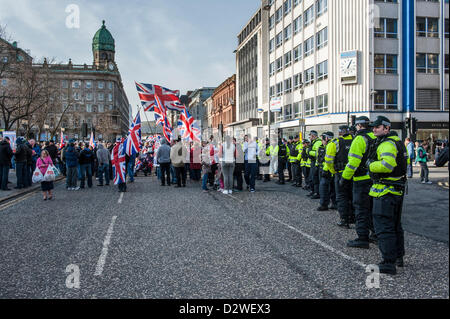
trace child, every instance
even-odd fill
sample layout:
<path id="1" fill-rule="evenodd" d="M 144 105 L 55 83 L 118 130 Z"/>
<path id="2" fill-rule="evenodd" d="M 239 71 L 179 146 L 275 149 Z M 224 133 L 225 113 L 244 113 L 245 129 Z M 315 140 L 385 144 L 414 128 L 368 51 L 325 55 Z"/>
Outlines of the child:
<path id="1" fill-rule="evenodd" d="M 427 148 L 428 144 L 426 141 L 422 143 L 422 145 L 418 148 L 417 153 L 416 162 L 419 162 L 421 169 L 420 176 L 422 185 L 423 184 L 432 184 L 432 182 L 428 180 L 429 170 L 427 164 L 428 158 L 428 154 L 425 149 Z"/>

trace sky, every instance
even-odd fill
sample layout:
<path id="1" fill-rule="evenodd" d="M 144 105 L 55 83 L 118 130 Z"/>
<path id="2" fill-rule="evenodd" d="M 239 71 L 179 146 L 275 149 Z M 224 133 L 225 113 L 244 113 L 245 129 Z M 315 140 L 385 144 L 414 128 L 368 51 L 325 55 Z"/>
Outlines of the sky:
<path id="1" fill-rule="evenodd" d="M 43 1 L 29 0 L 0 0 L 0 25 L 5 26 L 8 33 L 20 48 L 31 50 L 31 56 L 41 61 L 43 57 L 55 58 L 56 62 L 68 63 L 70 57 L 74 64 L 93 64 L 92 38 L 105 19 L 107 28 L 115 39 L 116 52 L 115 59 L 119 69 L 127 96 L 135 114 L 137 107 L 140 103 L 135 88 L 134 81 L 161 85 L 174 90 L 180 90 L 183 95 L 187 91 L 202 87 L 216 87 L 236 72 L 234 51 L 237 46 L 237 35 L 260 6 L 260 0 L 83 0 L 79 1 L 47 0 Z M 79 10 L 79 28 L 68 28 L 66 22 L 77 22 L 73 19 L 74 9 L 69 5 L 76 5 Z"/>

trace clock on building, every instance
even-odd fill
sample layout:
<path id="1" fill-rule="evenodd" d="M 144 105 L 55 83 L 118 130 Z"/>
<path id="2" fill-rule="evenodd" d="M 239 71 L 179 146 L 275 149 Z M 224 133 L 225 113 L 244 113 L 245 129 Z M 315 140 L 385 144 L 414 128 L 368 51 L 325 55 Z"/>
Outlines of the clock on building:
<path id="1" fill-rule="evenodd" d="M 346 52 L 342 52 L 340 56 L 340 75 L 342 84 L 354 84 L 358 82 L 358 51 L 350 51 Z"/>
<path id="2" fill-rule="evenodd" d="M 110 62 L 108 65 L 108 69 L 111 71 L 113 71 L 115 67 L 114 64 L 115 63 Z"/>

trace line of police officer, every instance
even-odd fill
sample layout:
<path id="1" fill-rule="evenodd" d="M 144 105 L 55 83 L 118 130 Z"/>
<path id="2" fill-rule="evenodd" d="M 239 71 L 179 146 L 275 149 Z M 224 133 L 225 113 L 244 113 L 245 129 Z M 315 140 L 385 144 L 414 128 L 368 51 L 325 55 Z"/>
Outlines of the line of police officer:
<path id="1" fill-rule="evenodd" d="M 381 273 L 396 274 L 396 267 L 403 267 L 404 246 L 403 231 L 401 224 L 401 214 L 404 194 L 406 186 L 406 171 L 408 158 L 406 148 L 395 132 L 390 132 L 391 122 L 386 117 L 380 116 L 372 123 L 366 116 L 357 117 L 355 124 L 352 128 L 344 125 L 339 127 L 339 136 L 335 138 L 333 132 L 324 132 L 319 139 L 317 131 L 310 131 L 310 140 L 299 141 L 299 136 L 290 137 L 288 144 L 279 139 L 278 144 L 274 149 L 266 140 L 266 155 L 275 154 L 278 158 L 279 184 L 284 184 L 284 168 L 288 162 L 294 186 L 301 187 L 310 191 L 308 195 L 311 199 L 320 199 L 320 205 L 317 210 L 337 209 L 340 217 L 338 226 L 349 229 L 351 224 L 355 224 L 357 238 L 348 242 L 347 247 L 369 249 L 369 242 L 377 243 L 383 259 L 378 265 Z M 302 174 L 306 183 L 302 187 Z"/>

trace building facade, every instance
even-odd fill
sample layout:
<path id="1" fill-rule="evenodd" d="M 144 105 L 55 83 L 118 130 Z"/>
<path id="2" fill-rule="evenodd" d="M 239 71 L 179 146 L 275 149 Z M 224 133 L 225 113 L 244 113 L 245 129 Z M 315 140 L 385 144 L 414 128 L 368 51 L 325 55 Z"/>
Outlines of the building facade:
<path id="1" fill-rule="evenodd" d="M 270 0 L 268 24 L 269 42 L 269 94 L 271 99 L 282 98 L 282 111 L 276 113 L 272 127 L 279 128 L 283 136 L 306 132 L 312 129 L 319 131 L 336 131 L 339 125 L 349 123 L 352 115 L 365 115 L 372 119 L 379 115 L 387 116 L 393 123 L 393 127 L 404 137 L 409 134 L 404 125 L 407 118 L 415 117 L 418 121 L 417 137 L 421 139 L 429 138 L 431 134 L 439 138 L 448 138 L 448 2 L 409 0 L 405 1 L 389 0 L 352 0 L 338 1 L 316 0 Z"/>
<path id="2" fill-rule="evenodd" d="M 202 134 L 207 132 L 208 128 L 208 116 L 206 103 L 205 103 L 208 98 L 211 97 L 216 87 L 201 87 L 201 88 L 194 90 L 189 96 L 190 101 L 188 107 L 189 113 L 193 116 L 196 121 L 201 121 L 201 125 L 198 126 L 202 129 Z"/>
<path id="3" fill-rule="evenodd" d="M 207 114 L 211 116 L 211 126 L 214 128 L 219 128 L 219 125 L 222 125 L 224 132 L 229 131 L 230 127 L 228 126 L 236 121 L 236 95 L 235 97 L 236 89 L 236 75 L 233 75 L 226 80 L 217 87 L 211 97 L 213 106 L 211 112 Z"/>

